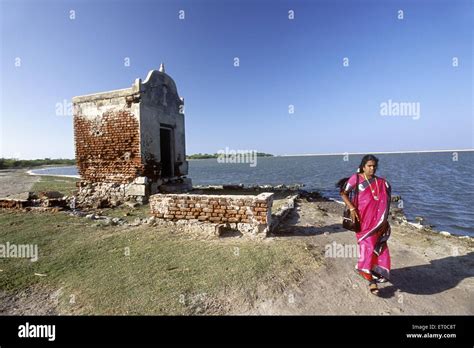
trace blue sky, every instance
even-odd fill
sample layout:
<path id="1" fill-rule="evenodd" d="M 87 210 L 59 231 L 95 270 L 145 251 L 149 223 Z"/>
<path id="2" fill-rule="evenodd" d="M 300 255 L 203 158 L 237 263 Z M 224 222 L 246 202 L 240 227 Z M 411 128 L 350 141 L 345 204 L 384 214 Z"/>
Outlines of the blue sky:
<path id="1" fill-rule="evenodd" d="M 73 96 L 129 87 L 137 77 L 145 78 L 149 70 L 158 68 L 161 62 L 165 62 L 166 72 L 176 81 L 179 94 L 185 98 L 187 153 L 214 153 L 224 148 L 252 150 L 277 154 L 366 152 L 473 148 L 472 33 L 473 13 L 472 2 L 468 0 L 424 1 L 417 0 L 401 1 L 296 1 L 217 1 L 43 1 L 1 0 L 1 123 L 0 156 L 22 158 L 74 158 L 72 116 L 56 114 L 57 103 L 70 102 Z M 380 104 L 387 101 L 419 103 L 420 117 L 381 116 Z M 185 11 L 185 20 L 178 19 L 180 9 Z M 294 10 L 294 20 L 288 19 L 288 10 Z M 240 67 L 234 67 L 234 57 L 240 58 Z M 342 65 L 344 57 L 349 58 L 349 66 Z M 453 57 L 457 57 L 459 65 L 453 68 Z M 403 10 L 403 20 L 398 19 L 398 10 Z M 289 105 L 294 105 L 294 114 L 289 113 Z M 75 19 L 70 19 L 71 10 L 75 11 Z M 131 66 L 123 64 L 128 56 Z"/>

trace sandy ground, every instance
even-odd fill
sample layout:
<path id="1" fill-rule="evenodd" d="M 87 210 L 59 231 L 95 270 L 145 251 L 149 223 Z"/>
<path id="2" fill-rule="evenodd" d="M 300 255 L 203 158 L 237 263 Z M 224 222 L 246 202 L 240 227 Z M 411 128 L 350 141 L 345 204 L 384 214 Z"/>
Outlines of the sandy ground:
<path id="1" fill-rule="evenodd" d="M 368 283 L 354 272 L 354 267 L 358 257 L 325 257 L 325 265 L 311 274 L 306 274 L 302 282 L 286 290 L 281 297 L 262 299 L 253 309 L 245 314 L 321 315 L 354 315 L 361 314 L 372 315 L 415 314 L 419 315 L 474 314 L 474 256 L 472 239 L 466 239 L 439 235 L 435 232 L 420 230 L 408 224 L 398 224 L 393 221 L 391 238 L 388 243 L 392 259 L 392 283 L 379 284 L 380 296 L 374 296 L 368 290 Z M 279 229 L 277 238 L 297 238 L 304 239 L 310 248 L 315 248 L 325 253 L 327 245 L 335 242 L 342 245 L 356 244 L 354 233 L 341 228 L 342 206 L 334 202 L 310 202 L 299 200 L 298 207 Z"/>
<path id="2" fill-rule="evenodd" d="M 29 191 L 35 182 L 39 180 L 40 176 L 33 176 L 26 173 L 30 168 L 22 169 L 10 169 L 0 170 L 0 198 L 5 197 L 16 194 Z"/>

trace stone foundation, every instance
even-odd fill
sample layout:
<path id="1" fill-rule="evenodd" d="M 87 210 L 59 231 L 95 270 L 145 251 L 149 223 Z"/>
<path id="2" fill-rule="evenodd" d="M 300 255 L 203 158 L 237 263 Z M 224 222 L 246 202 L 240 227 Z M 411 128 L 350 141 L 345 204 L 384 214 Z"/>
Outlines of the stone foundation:
<path id="1" fill-rule="evenodd" d="M 122 204 L 126 202 L 132 202 L 142 204 L 146 204 L 151 193 L 171 191 L 172 192 L 185 192 L 193 189 L 191 179 L 187 178 L 180 178 L 173 180 L 165 179 L 150 183 L 147 177 L 137 177 L 130 183 L 121 183 L 101 182 L 97 183 L 85 181 L 78 182 L 78 192 L 76 196 L 76 203 L 77 207 L 88 208 L 96 208 L 114 207 Z"/>
<path id="2" fill-rule="evenodd" d="M 150 197 L 150 204 L 151 214 L 158 219 L 162 219 L 168 221 L 177 221 L 182 220 L 187 221 L 190 225 L 201 229 L 207 233 L 215 234 L 221 236 L 225 234 L 240 234 L 244 236 L 259 237 L 265 237 L 269 229 L 271 222 L 271 211 L 273 200 L 273 193 L 262 193 L 256 196 L 242 195 L 212 195 L 190 194 L 155 194 Z"/>
<path id="3" fill-rule="evenodd" d="M 80 208 L 96 208 L 115 207 L 129 201 L 143 204 L 147 202 L 147 185 L 134 183 L 127 184 L 111 183 L 93 183 L 82 181 L 78 183 L 78 191 L 76 195 L 76 206 Z"/>

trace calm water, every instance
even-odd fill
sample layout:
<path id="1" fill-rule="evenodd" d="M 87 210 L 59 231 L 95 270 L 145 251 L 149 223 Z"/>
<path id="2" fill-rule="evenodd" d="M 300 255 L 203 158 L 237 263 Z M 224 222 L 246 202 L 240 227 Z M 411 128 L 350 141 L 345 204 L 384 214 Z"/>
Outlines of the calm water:
<path id="1" fill-rule="evenodd" d="M 474 236 L 474 183 L 473 179 L 474 167 L 474 152 L 458 152 L 458 160 L 454 161 L 452 152 L 438 153 L 386 154 L 377 155 L 380 160 L 377 175 L 384 177 L 391 183 L 393 194 L 402 196 L 404 209 L 408 219 L 412 222 L 416 216 L 423 216 L 428 224 L 434 225 L 436 229 L 457 234 Z M 319 191 L 326 196 L 341 200 L 334 185 L 339 178 L 346 177 L 355 171 L 363 155 L 350 155 L 347 162 L 343 160 L 343 156 L 335 155 L 333 156 L 306 156 L 258 158 L 257 167 L 252 167 L 248 164 L 222 164 L 213 159 L 195 160 L 189 161 L 189 176 L 195 185 L 210 184 L 292 184 L 297 183 L 304 184 L 306 189 Z M 34 171 L 43 174 L 54 174 L 77 175 L 75 166 Z"/>

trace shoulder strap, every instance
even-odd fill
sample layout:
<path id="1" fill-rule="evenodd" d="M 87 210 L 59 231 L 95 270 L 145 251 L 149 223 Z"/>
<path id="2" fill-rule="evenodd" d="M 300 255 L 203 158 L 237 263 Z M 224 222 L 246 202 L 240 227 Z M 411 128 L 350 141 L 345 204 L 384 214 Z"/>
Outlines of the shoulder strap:
<path id="1" fill-rule="evenodd" d="M 359 185 L 359 173 L 356 173 L 356 185 L 355 190 L 354 203 L 357 209 L 358 205 L 358 201 Z"/>

